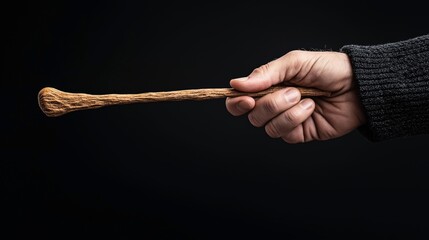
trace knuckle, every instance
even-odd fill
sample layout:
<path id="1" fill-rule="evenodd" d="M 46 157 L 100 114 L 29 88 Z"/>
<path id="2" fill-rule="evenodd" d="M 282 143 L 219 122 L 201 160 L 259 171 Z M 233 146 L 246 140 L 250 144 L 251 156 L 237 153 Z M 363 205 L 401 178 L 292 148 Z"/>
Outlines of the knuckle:
<path id="1" fill-rule="evenodd" d="M 303 66 L 303 64 L 306 60 L 305 52 L 301 50 L 292 50 L 285 55 L 285 58 L 287 58 L 289 63 L 290 63 L 290 68 L 293 69 L 296 74 L 299 75 Z"/>
<path id="2" fill-rule="evenodd" d="M 280 132 L 278 128 L 273 124 L 267 124 L 265 127 L 265 132 L 272 138 L 276 138 L 280 137 Z"/>
<path id="3" fill-rule="evenodd" d="M 305 141 L 305 140 L 303 136 L 304 135 L 300 135 L 292 132 L 291 133 L 287 135 L 282 137 L 282 140 L 287 143 L 291 144 L 304 143 Z"/>
<path id="4" fill-rule="evenodd" d="M 270 67 L 270 63 L 265 63 L 267 64 L 264 64 L 254 69 L 253 72 L 255 74 L 263 74 L 267 72 L 268 72 L 268 71 Z"/>
<path id="5" fill-rule="evenodd" d="M 294 61 L 295 64 L 299 64 L 304 60 L 306 55 L 306 51 L 300 50 L 293 50 L 289 52 L 284 56 Z"/>
<path id="6" fill-rule="evenodd" d="M 288 57 L 295 58 L 300 57 L 298 56 L 302 55 L 303 51 L 301 50 L 294 50 L 290 51 L 286 54 Z"/>
<path id="7" fill-rule="evenodd" d="M 263 104 L 263 107 L 266 112 L 272 115 L 274 115 L 278 112 L 279 108 L 277 101 L 273 98 L 271 98 Z"/>
<path id="8" fill-rule="evenodd" d="M 254 116 L 256 115 L 251 113 L 249 114 L 248 115 L 248 119 L 251 124 L 256 127 L 261 127 L 263 125 L 257 116 Z"/>
<path id="9" fill-rule="evenodd" d="M 294 111 L 287 111 L 284 113 L 284 117 L 287 123 L 288 122 L 291 126 L 295 126 L 297 125 L 297 121 L 298 117 L 296 112 Z"/>

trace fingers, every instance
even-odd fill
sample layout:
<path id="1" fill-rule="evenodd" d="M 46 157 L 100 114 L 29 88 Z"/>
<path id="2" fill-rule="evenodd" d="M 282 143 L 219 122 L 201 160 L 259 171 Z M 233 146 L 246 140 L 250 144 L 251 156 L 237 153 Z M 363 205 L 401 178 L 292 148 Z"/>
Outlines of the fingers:
<path id="1" fill-rule="evenodd" d="M 297 104 L 274 118 L 265 125 L 265 130 L 268 135 L 273 138 L 278 138 L 282 137 L 284 141 L 291 142 L 300 142 L 304 141 L 304 134 L 302 130 L 302 124 L 305 120 L 309 118 L 313 112 L 315 107 L 315 102 L 311 99 L 303 99 Z M 299 132 L 299 127 L 301 129 Z"/>
<path id="2" fill-rule="evenodd" d="M 265 126 L 265 130 L 268 135 L 273 138 L 281 138 L 288 142 L 301 142 L 305 140 L 303 131 L 298 129 L 302 129 L 302 123 L 308 119 L 314 111 L 315 105 L 314 100 L 307 98 L 300 101 L 301 95 L 299 90 L 293 87 L 288 87 L 284 89 L 264 96 L 256 101 L 252 97 L 245 96 L 230 98 L 226 98 L 226 108 L 233 116 L 239 116 L 248 113 L 248 118 L 251 124 L 256 127 L 260 127 Z"/>
<path id="3" fill-rule="evenodd" d="M 288 87 L 283 90 L 272 93 L 262 97 L 256 102 L 254 110 L 249 113 L 248 117 L 251 124 L 257 127 L 260 127 L 264 125 L 273 118 L 298 103 L 298 102 L 301 97 L 300 91 L 297 89 L 292 87 Z"/>
<path id="4" fill-rule="evenodd" d="M 239 116 L 244 114 L 248 112 L 252 109 L 253 109 L 255 105 L 255 101 L 253 98 L 245 96 L 240 96 L 242 97 L 227 98 L 226 101 L 226 107 L 229 113 L 234 116 Z"/>

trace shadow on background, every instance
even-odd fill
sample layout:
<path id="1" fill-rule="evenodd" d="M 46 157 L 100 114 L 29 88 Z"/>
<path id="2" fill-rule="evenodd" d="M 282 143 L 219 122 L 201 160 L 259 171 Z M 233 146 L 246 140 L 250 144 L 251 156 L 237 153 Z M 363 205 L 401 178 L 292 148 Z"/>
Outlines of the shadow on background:
<path id="1" fill-rule="evenodd" d="M 418 136 L 372 144 L 357 132 L 330 141 L 291 145 L 268 137 L 262 129 L 252 127 L 245 117 L 233 117 L 227 113 L 223 100 L 196 102 L 155 103 L 112 107 L 71 113 L 58 118 L 47 118 L 38 108 L 36 96 L 41 87 L 50 86 L 71 92 L 104 93 L 131 93 L 212 87 L 229 87 L 230 78 L 245 76 L 256 67 L 295 49 L 336 50 L 347 44 L 376 44 L 402 40 L 427 33 L 425 8 L 410 4 L 385 6 L 366 1 L 352 7 L 326 3 L 248 4 L 160 4 L 97 1 L 93 2 L 28 2 L 10 9 L 15 16 L 4 21 L 8 44 L 3 47 L 7 64 L 3 74 L 2 89 L 5 89 L 3 135 L 1 169 L 4 226 L 2 232 L 61 238 L 72 236 L 110 236 L 116 239 L 128 236 L 177 239 L 201 239 L 225 237 L 274 237 L 295 239 L 376 236 L 384 238 L 422 238 L 427 234 L 428 186 L 427 136 Z"/>

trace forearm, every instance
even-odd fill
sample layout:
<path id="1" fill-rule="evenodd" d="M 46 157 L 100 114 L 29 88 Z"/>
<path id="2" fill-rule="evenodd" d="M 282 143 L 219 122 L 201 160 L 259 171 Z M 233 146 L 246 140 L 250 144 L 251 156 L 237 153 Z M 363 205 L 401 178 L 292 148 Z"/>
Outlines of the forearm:
<path id="1" fill-rule="evenodd" d="M 422 36 L 399 42 L 371 46 L 347 45 L 341 48 L 341 51 L 347 54 L 350 58 L 354 73 L 354 77 L 357 84 L 360 96 L 367 118 L 367 124 L 360 129 L 373 141 L 380 141 L 399 137 L 429 133 L 429 35 Z"/>

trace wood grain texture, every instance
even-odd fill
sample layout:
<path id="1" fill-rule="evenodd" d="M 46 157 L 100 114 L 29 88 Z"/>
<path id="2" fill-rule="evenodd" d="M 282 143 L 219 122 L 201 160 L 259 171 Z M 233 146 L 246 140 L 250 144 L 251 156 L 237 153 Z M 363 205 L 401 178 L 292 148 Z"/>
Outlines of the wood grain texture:
<path id="1" fill-rule="evenodd" d="M 140 103 L 171 101 L 183 101 L 187 100 L 198 101 L 231 97 L 243 96 L 260 97 L 278 90 L 285 88 L 287 86 L 283 85 L 281 86 L 274 86 L 263 91 L 257 92 L 241 92 L 231 88 L 213 88 L 193 89 L 158 92 L 150 92 L 134 94 L 101 94 L 97 95 L 84 93 L 74 93 L 66 92 L 50 87 L 46 87 L 40 90 L 38 94 L 38 102 L 39 106 L 46 116 L 51 117 L 57 117 L 73 111 L 92 109 L 114 105 Z M 331 96 L 329 92 L 322 91 L 317 89 L 309 88 L 296 87 L 301 93 L 302 97 L 326 97 Z"/>

